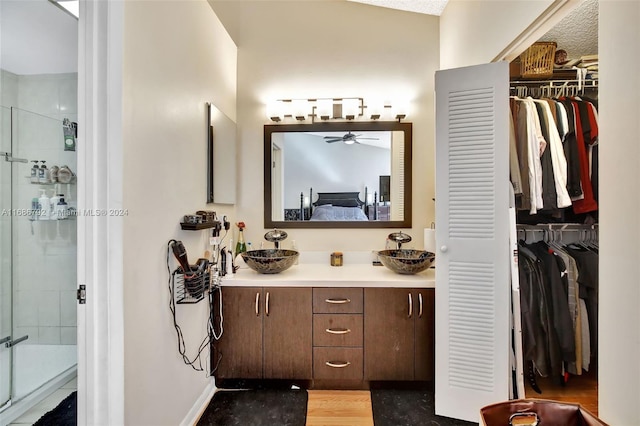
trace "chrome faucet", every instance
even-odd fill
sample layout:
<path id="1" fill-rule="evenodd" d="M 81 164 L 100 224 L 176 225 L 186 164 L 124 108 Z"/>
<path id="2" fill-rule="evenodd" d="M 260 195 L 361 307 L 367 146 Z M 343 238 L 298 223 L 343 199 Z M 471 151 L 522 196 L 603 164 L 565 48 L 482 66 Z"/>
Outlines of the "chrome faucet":
<path id="1" fill-rule="evenodd" d="M 285 231 L 275 229 L 273 230 L 268 232 L 263 236 L 266 240 L 274 243 L 275 249 L 279 249 L 279 245 L 280 241 L 286 239 L 288 235 Z"/>
<path id="2" fill-rule="evenodd" d="M 412 239 L 410 235 L 406 234 L 401 231 L 393 233 L 392 233 L 388 235 L 388 239 L 397 243 L 397 249 L 400 250 L 403 243 L 407 243 L 411 241 Z"/>

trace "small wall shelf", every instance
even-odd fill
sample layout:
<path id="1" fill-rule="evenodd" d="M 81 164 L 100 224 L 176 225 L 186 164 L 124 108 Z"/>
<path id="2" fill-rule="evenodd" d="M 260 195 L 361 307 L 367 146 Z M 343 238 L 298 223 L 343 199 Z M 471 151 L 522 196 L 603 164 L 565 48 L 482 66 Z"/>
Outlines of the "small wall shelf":
<path id="1" fill-rule="evenodd" d="M 195 224 L 185 223 L 181 222 L 180 224 L 182 230 L 201 230 L 213 228 L 219 223 L 218 221 L 214 221 L 212 222 L 201 223 Z"/>

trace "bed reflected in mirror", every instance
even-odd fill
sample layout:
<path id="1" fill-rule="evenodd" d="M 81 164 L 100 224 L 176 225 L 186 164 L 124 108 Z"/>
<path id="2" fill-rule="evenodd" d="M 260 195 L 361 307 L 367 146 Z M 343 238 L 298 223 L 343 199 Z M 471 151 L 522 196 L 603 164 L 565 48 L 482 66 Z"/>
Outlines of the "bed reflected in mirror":
<path id="1" fill-rule="evenodd" d="M 386 228 L 411 226 L 411 159 L 412 123 L 386 122 L 323 122 L 307 124 L 264 125 L 265 227 L 292 228 Z"/>

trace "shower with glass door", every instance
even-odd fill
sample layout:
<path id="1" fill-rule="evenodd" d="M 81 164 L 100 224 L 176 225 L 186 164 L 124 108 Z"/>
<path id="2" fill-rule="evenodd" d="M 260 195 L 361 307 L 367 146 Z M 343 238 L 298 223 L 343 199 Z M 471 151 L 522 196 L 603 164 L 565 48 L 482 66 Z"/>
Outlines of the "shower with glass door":
<path id="1" fill-rule="evenodd" d="M 76 220 L 76 152 L 66 148 L 65 122 L 61 112 L 36 112 L 4 104 L 1 108 L 0 161 L 0 278 L 0 421 L 3 413 L 25 404 L 35 404 L 75 376 L 77 360 L 76 337 L 76 255 L 77 251 Z M 44 93 L 43 87 L 75 87 L 77 75 L 19 77 L 1 70 L 4 90 L 14 79 L 20 91 L 28 92 L 37 87 L 36 93 Z M 18 97 L 23 103 L 28 105 L 27 97 Z M 68 96 L 73 100 L 76 96 L 73 90 Z M 55 90 L 57 98 L 62 91 Z"/>

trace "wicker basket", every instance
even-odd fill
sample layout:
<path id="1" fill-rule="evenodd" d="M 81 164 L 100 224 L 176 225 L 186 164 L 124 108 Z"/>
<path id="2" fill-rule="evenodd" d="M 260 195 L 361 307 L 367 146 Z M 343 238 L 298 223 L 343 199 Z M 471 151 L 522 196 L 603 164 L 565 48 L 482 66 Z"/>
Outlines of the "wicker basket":
<path id="1" fill-rule="evenodd" d="M 520 55 L 520 72 L 521 78 L 527 79 L 544 78 L 549 78 L 553 76 L 553 70 L 555 57 L 555 53 L 557 45 L 555 42 L 536 42 Z"/>

